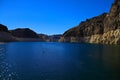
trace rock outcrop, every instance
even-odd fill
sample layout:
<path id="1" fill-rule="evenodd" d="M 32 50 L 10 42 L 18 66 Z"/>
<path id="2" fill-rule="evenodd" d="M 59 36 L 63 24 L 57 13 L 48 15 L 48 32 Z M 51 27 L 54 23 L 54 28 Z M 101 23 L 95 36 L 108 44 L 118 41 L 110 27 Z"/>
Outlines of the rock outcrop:
<path id="1" fill-rule="evenodd" d="M 105 13 L 99 16 L 89 19 L 88 19 L 85 21 L 80 23 L 78 26 L 71 29 L 65 32 L 62 36 L 59 41 L 62 42 L 78 42 L 93 43 L 108 44 L 120 44 L 120 0 L 115 0 L 114 3 L 113 3 L 109 13 Z"/>
<path id="2" fill-rule="evenodd" d="M 11 35 L 11 34 L 8 30 L 7 26 L 0 24 L 0 42 L 7 42 L 16 41 L 15 37 Z"/>
<path id="3" fill-rule="evenodd" d="M 3 25 L 4 24 L 0 24 L 0 31 L 4 32 L 2 31 L 6 32 L 9 32 L 7 26 Z"/>
<path id="4" fill-rule="evenodd" d="M 107 15 L 104 20 L 104 32 L 110 31 L 111 30 L 120 29 L 120 0 L 115 0 L 115 2 L 113 3 L 109 13 Z"/>

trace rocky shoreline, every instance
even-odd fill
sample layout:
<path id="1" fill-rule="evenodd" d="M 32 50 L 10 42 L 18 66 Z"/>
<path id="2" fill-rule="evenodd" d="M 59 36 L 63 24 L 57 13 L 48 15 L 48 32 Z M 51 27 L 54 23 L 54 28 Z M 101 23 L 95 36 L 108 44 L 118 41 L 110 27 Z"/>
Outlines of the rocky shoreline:
<path id="1" fill-rule="evenodd" d="M 115 0 L 114 3 L 113 3 L 109 13 L 104 13 L 100 15 L 90 19 L 88 19 L 85 21 L 81 22 L 78 26 L 68 30 L 63 34 L 59 41 L 60 42 L 81 42 L 90 43 L 105 44 L 120 44 L 120 0 Z"/>
<path id="2" fill-rule="evenodd" d="M 120 0 L 115 0 L 110 9 L 109 13 L 104 13 L 98 16 L 94 17 L 90 19 L 86 19 L 86 21 L 82 21 L 79 25 L 68 30 L 63 33 L 63 35 L 50 35 L 50 36 L 43 34 L 39 34 L 28 28 L 20 28 L 13 30 L 8 30 L 7 26 L 0 24 L 0 42 L 8 42 L 19 41 L 17 42 L 26 41 L 35 41 L 56 42 L 75 42 L 88 43 L 105 44 L 116 44 L 120 45 Z"/>
<path id="3" fill-rule="evenodd" d="M 115 29 L 117 30 L 112 30 L 107 32 L 103 34 L 98 34 L 85 37 L 61 37 L 59 41 L 60 42 L 76 42 L 89 43 L 103 44 L 116 44 L 120 45 L 120 29 Z"/>

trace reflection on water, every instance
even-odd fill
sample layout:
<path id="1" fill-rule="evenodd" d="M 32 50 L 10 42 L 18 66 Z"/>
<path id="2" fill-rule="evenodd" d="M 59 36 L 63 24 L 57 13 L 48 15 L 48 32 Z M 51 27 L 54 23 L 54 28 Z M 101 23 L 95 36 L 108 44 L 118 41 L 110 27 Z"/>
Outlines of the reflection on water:
<path id="1" fill-rule="evenodd" d="M 5 45 L 6 44 L 0 44 L 0 80 L 19 80 L 18 77 L 18 76 L 15 71 L 14 73 L 11 69 L 13 68 L 11 64 L 9 64 L 6 60 L 6 50 L 7 52 Z"/>
<path id="2" fill-rule="evenodd" d="M 120 46 L 106 45 L 85 44 L 73 43 L 58 43 L 30 42 L 22 42 L 20 43 L 14 43 L 0 44 L 0 80 L 120 80 Z"/>
<path id="3" fill-rule="evenodd" d="M 107 47 L 103 47 L 105 48 L 103 49 L 105 54 L 101 55 L 104 57 L 102 58 L 104 62 L 104 67 L 105 65 L 106 69 L 109 69 L 107 70 L 113 73 L 112 76 L 115 80 L 116 77 L 116 80 L 118 79 L 119 80 L 120 78 L 120 46 L 111 46 L 113 47 L 105 46 Z M 106 49 L 108 50 L 105 50 Z"/>
<path id="4" fill-rule="evenodd" d="M 95 61 L 98 66 L 98 63 L 100 67 L 101 65 L 101 69 L 103 76 L 104 79 L 105 77 L 109 79 L 107 80 L 119 80 L 120 78 L 120 46 L 116 45 L 101 45 L 97 46 L 99 45 L 94 45 L 91 50 L 94 50 L 92 52 L 94 53 L 91 54 L 91 58 Z"/>

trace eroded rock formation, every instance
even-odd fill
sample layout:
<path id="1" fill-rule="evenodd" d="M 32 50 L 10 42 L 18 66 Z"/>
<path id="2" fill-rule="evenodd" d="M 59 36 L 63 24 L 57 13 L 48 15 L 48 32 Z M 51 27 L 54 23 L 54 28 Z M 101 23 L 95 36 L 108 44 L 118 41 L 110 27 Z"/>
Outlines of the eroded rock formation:
<path id="1" fill-rule="evenodd" d="M 65 32 L 59 41 L 62 42 L 82 42 L 93 43 L 108 44 L 120 44 L 120 0 L 115 0 L 114 3 L 113 3 L 109 13 L 105 13 L 99 16 L 89 19 L 88 18 L 85 22 L 81 22 L 80 25 Z"/>

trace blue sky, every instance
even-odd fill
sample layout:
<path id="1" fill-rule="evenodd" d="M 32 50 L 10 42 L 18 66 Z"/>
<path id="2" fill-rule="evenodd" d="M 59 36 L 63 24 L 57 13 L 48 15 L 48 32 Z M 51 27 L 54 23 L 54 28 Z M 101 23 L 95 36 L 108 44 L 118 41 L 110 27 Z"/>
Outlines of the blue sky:
<path id="1" fill-rule="evenodd" d="M 115 1 L 113 0 L 0 0 L 0 23 L 1 23 L 8 26 L 9 29 L 14 29 L 19 27 L 20 28 L 29 28 L 37 32 L 38 33 L 43 33 L 51 35 L 52 34 L 61 34 L 65 32 L 67 30 L 73 27 L 78 25 L 80 22 L 92 17 L 95 16 L 99 15 L 104 12 L 108 12 L 110 10 L 111 4 Z"/>

